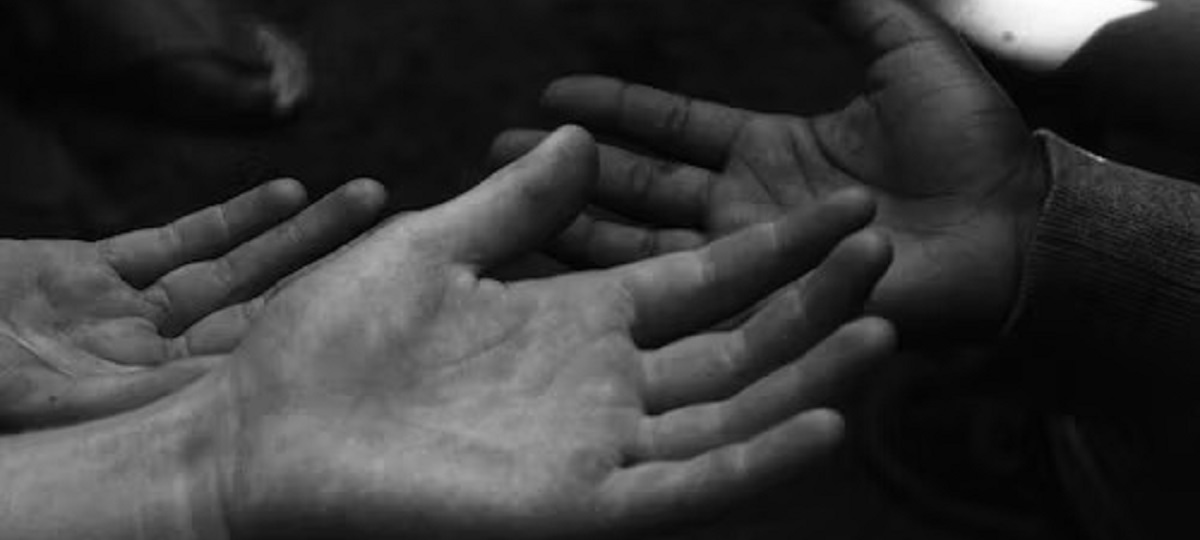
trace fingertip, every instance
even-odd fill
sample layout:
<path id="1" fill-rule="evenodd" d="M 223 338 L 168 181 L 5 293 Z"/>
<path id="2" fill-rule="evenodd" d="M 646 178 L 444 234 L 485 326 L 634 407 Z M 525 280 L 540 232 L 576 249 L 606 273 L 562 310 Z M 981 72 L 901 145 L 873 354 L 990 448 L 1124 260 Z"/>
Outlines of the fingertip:
<path id="1" fill-rule="evenodd" d="M 890 238 L 882 231 L 878 229 L 870 228 L 857 232 L 845 241 L 844 247 L 853 254 L 854 258 L 881 267 L 886 267 L 892 262 L 894 251 Z"/>
<path id="2" fill-rule="evenodd" d="M 519 158 L 538 146 L 550 135 L 543 131 L 524 129 L 509 129 L 496 136 L 492 143 L 488 153 L 491 160 L 497 164 L 510 162 Z"/>
<path id="3" fill-rule="evenodd" d="M 577 117 L 581 116 L 592 120 L 598 110 L 604 110 L 604 104 L 609 103 L 618 96 L 621 83 L 609 77 L 587 74 L 581 74 L 561 78 L 548 85 L 542 95 L 541 106 L 556 114 Z"/>
<path id="4" fill-rule="evenodd" d="M 352 181 L 343 186 L 342 191 L 343 195 L 354 204 L 368 210 L 373 211 L 381 209 L 387 201 L 387 190 L 381 183 L 376 180 L 369 178 L 360 178 Z"/>
<path id="5" fill-rule="evenodd" d="M 805 413 L 804 417 L 809 431 L 815 439 L 823 442 L 831 447 L 835 447 L 843 440 L 846 430 L 844 417 L 838 412 L 831 409 L 818 409 Z"/>
<path id="6" fill-rule="evenodd" d="M 598 151 L 593 137 L 587 130 L 575 125 L 565 125 L 552 132 L 534 151 L 529 154 L 528 159 L 547 162 L 549 167 L 558 169 L 559 180 L 580 180 L 590 182 L 594 180 L 598 167 Z"/>
<path id="7" fill-rule="evenodd" d="M 585 129 L 577 125 L 568 124 L 558 128 L 547 137 L 543 141 L 539 148 L 549 151 L 555 150 L 562 151 L 567 151 L 578 150 L 584 148 L 594 150 L 595 142 L 591 134 Z"/>
<path id="8" fill-rule="evenodd" d="M 591 74 L 575 74 L 560 78 L 551 82 L 544 91 L 542 97 L 544 103 L 548 103 L 553 102 L 557 99 L 574 94 L 576 90 L 604 79 L 605 78 Z"/>
<path id="9" fill-rule="evenodd" d="M 292 178 L 280 178 L 272 181 L 266 184 L 263 188 L 266 195 L 272 199 L 290 207 L 300 207 L 307 203 L 308 196 L 307 191 L 303 184 L 297 180 Z"/>
<path id="10" fill-rule="evenodd" d="M 869 316 L 858 320 L 850 324 L 849 331 L 855 341 L 861 344 L 870 356 L 883 356 L 894 352 L 898 345 L 898 334 L 893 324 L 889 321 L 879 317 Z"/>
<path id="11" fill-rule="evenodd" d="M 851 212 L 860 217 L 864 217 L 869 220 L 873 218 L 876 208 L 876 202 L 874 196 L 867 188 L 857 186 L 842 189 L 828 196 L 825 203 L 830 206 L 846 211 Z"/>

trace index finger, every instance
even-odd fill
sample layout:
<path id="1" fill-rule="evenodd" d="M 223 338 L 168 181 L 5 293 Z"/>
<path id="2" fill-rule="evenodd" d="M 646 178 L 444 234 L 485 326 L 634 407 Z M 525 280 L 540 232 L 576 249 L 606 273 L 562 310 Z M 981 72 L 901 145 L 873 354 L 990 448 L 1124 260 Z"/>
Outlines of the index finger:
<path id="1" fill-rule="evenodd" d="M 790 214 L 779 220 L 754 227 L 716 241 L 702 249 L 674 254 L 613 269 L 632 306 L 629 324 L 635 340 L 641 346 L 661 345 L 725 320 L 750 307 L 773 291 L 805 274 L 821 262 L 843 238 L 864 227 L 873 219 L 875 210 L 873 199 L 866 190 L 854 188 L 837 193 L 817 204 Z"/>
<path id="2" fill-rule="evenodd" d="M 558 80 L 548 87 L 543 96 L 543 106 L 571 121 L 648 146 L 654 150 L 697 165 L 718 168 L 727 162 L 730 149 L 750 115 L 745 111 L 606 77 L 592 76 L 576 76 Z"/>

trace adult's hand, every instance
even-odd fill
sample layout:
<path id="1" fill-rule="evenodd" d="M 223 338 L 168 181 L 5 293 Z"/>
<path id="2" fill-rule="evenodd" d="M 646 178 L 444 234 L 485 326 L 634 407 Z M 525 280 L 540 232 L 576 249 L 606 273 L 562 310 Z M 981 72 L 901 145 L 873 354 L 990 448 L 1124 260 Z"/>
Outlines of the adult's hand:
<path id="1" fill-rule="evenodd" d="M 865 190 L 851 190 L 709 246 L 610 270 L 566 275 L 544 280 L 503 283 L 481 277 L 491 266 L 537 248 L 576 218 L 595 177 L 595 146 L 583 131 L 566 127 L 532 154 L 498 173 L 471 192 L 443 206 L 398 218 L 276 292 L 233 357 L 182 396 L 208 407 L 193 429 L 212 429 L 217 466 L 218 480 L 197 484 L 218 487 L 217 505 L 189 512 L 230 525 L 229 538 L 555 537 L 605 532 L 683 519 L 776 481 L 829 451 L 843 434 L 840 416 L 821 407 L 863 367 L 889 353 L 895 340 L 888 322 L 858 318 L 864 301 L 890 261 L 890 247 L 876 232 L 856 232 L 872 219 L 873 205 Z M 720 333 L 705 330 L 784 288 L 738 328 Z"/>
<path id="2" fill-rule="evenodd" d="M 596 205 L 639 221 L 648 227 L 588 214 L 575 223 L 559 242 L 558 251 L 570 259 L 601 266 L 619 264 L 666 252 L 691 248 L 796 208 L 805 208 L 832 192 L 852 185 L 870 188 L 879 200 L 878 224 L 890 234 L 896 247 L 896 261 L 872 299 L 872 311 L 893 319 L 904 332 L 984 336 L 1000 328 L 1016 296 L 1024 247 L 1037 217 L 1046 186 L 1043 159 L 1017 110 L 956 37 L 933 17 L 899 0 L 829 0 L 830 16 L 863 54 L 867 65 L 866 87 L 841 111 L 806 118 L 733 109 L 601 77 L 576 77 L 558 81 L 545 92 L 544 105 L 558 115 L 608 134 L 631 147 L 653 149 L 658 156 L 639 155 L 619 146 L 602 147 Z M 517 130 L 498 139 L 494 154 L 505 161 L 531 147 L 543 134 Z M 801 76 L 799 84 L 819 84 L 819 80 Z"/>
<path id="3" fill-rule="evenodd" d="M 190 215 L 162 228 L 139 231 L 98 242 L 58 241 L 0 241 L 0 431 L 15 431 L 49 427 L 107 416 L 134 409 L 179 389 L 207 371 L 221 354 L 229 353 L 237 346 L 262 302 L 255 298 L 276 282 L 352 238 L 376 220 L 385 196 L 380 186 L 367 181 L 352 183 L 294 216 L 306 206 L 306 193 L 295 181 L 275 181 L 215 207 Z"/>

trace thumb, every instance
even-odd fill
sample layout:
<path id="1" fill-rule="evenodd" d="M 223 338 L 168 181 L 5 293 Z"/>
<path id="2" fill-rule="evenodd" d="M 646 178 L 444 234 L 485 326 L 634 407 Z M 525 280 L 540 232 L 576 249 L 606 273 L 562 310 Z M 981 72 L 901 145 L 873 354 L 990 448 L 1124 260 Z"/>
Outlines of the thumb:
<path id="1" fill-rule="evenodd" d="M 899 78 L 911 77 L 911 70 L 963 71 L 976 74 L 982 70 L 956 32 L 940 19 L 912 0 L 821 0 L 818 4 L 837 29 L 848 37 L 856 49 L 864 56 L 869 68 L 868 76 L 877 83 Z"/>
<path id="2" fill-rule="evenodd" d="M 536 249 L 567 227 L 582 211 L 597 174 L 597 153 L 593 138 L 581 128 L 570 126 L 560 129 L 519 160 L 492 175 L 475 188 L 452 201 L 422 214 L 411 230 L 423 240 L 437 247 L 439 254 L 454 262 L 468 265 L 480 270 L 487 269 Z"/>

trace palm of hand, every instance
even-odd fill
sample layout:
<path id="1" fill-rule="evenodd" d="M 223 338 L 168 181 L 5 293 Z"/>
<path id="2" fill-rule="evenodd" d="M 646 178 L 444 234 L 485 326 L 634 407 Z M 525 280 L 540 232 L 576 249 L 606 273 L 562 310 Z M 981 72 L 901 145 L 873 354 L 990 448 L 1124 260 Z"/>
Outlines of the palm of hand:
<path id="1" fill-rule="evenodd" d="M 286 536 L 376 538 L 400 535 L 462 537 L 546 537 L 620 529 L 688 514 L 762 483 L 828 449 L 839 438 L 837 417 L 816 408 L 845 377 L 891 348 L 890 330 L 877 320 L 846 325 L 887 263 L 886 245 L 870 235 L 841 245 L 802 292 L 793 286 L 738 331 L 680 338 L 745 308 L 819 261 L 843 237 L 871 218 L 862 196 L 818 206 L 789 224 L 756 227 L 728 243 L 610 271 L 507 284 L 478 277 L 489 265 L 535 246 L 571 220 L 582 204 L 592 150 L 581 138 L 566 135 L 451 204 L 396 221 L 288 287 L 270 301 L 258 326 L 212 381 L 234 415 L 224 470 L 233 537 L 259 537 L 265 531 Z M 812 348 L 812 358 L 777 369 Z"/>
<path id="2" fill-rule="evenodd" d="M 111 378 L 115 384 L 125 375 L 179 356 L 170 340 L 163 337 L 158 328 L 163 321 L 161 305 L 127 284 L 102 257 L 94 244 L 66 241 L 36 241 L 32 242 L 7 242 L 1 246 L 0 294 L 3 298 L 1 353 L 8 370 L 3 391 L 5 414 L 20 415 L 41 404 L 49 408 L 60 399 L 59 394 L 81 379 Z"/>
<path id="3" fill-rule="evenodd" d="M 258 304 L 250 300 L 272 282 L 364 224 L 379 201 L 338 194 L 274 230 L 238 246 L 295 211 L 303 204 L 303 190 L 291 182 L 277 182 L 161 229 L 141 231 L 97 243 L 70 241 L 6 241 L 0 244 L 0 426 L 5 430 L 35 429 L 110 415 L 137 407 L 180 388 L 212 367 L 216 354 L 231 351 L 243 334 Z M 340 218 L 345 211 L 363 211 L 362 217 Z M 203 261 L 228 250 L 224 257 Z"/>
<path id="4" fill-rule="evenodd" d="M 246 486 L 273 486 L 267 478 L 284 479 L 284 485 L 261 495 L 264 499 L 281 492 L 298 496 L 291 501 L 270 500 L 289 509 L 287 513 L 320 516 L 322 508 L 368 508 L 382 504 L 380 498 L 404 504 L 397 510 L 365 517 L 407 524 L 413 533 L 468 537 L 484 533 L 506 537 L 535 527 L 549 531 L 600 507 L 596 488 L 622 461 L 621 445 L 633 433 L 640 405 L 634 388 L 633 357 L 636 349 L 618 333 L 615 318 L 600 308 L 579 312 L 578 306 L 606 305 L 598 291 L 579 290 L 566 279 L 549 291 L 476 280 L 464 273 L 457 278 L 425 271 L 382 287 L 372 287 L 371 300 L 345 298 L 340 302 L 323 293 L 320 306 L 286 308 L 294 317 L 284 324 L 320 343 L 310 358 L 339 364 L 335 371 L 302 362 L 284 366 L 289 386 L 278 395 L 247 395 L 254 407 L 275 410 L 298 394 L 331 396 L 306 406 L 304 415 L 261 427 L 266 447 L 283 448 L 289 433 L 308 432 L 305 424 L 315 417 L 344 419 L 310 434 L 312 444 L 291 452 L 270 451 L 242 466 L 260 472 Z M 313 475 L 310 468 L 326 456 L 337 456 L 332 475 Z M 339 475 L 351 469 L 355 489 L 329 493 L 321 486 L 348 481 Z M 261 388 L 257 381 L 280 378 L 280 373 L 256 374 L 247 388 Z M 429 532 L 413 525 L 436 515 Z M 253 507 L 254 488 L 246 487 L 247 504 Z M 266 530 L 278 530 L 279 524 L 260 524 Z M 318 327 L 307 328 L 304 321 L 318 321 Z M 319 317 L 308 316 L 314 308 L 323 311 Z M 313 524 L 298 525 L 311 534 Z M 595 513 L 596 526 L 606 517 Z M 387 467 L 361 467 L 374 462 Z M 368 529 L 387 527 L 374 522 Z"/>
<path id="5" fill-rule="evenodd" d="M 619 264 L 663 252 L 685 249 L 806 205 L 835 190 L 857 185 L 872 189 L 880 202 L 878 224 L 892 235 L 898 258 L 873 300 L 874 308 L 915 333 L 943 322 L 947 312 L 965 329 L 996 328 L 1007 314 L 1015 289 L 1022 248 L 1030 226 L 1029 202 L 1040 196 L 1045 175 L 1032 138 L 1014 107 L 950 32 L 900 3 L 845 0 L 848 31 L 863 43 L 869 60 L 866 89 L 841 110 L 809 118 L 755 113 L 699 101 L 609 79 L 590 77 L 564 79 L 548 89 L 543 103 L 557 114 L 616 136 L 620 141 L 655 150 L 666 159 L 642 156 L 611 146 L 602 151 L 602 176 L 597 205 L 659 228 L 649 231 L 590 217 L 582 220 L 562 239 L 560 252 L 569 258 L 602 265 Z M 497 142 L 496 151 L 503 159 L 532 145 L 538 135 L 512 131 Z"/>
<path id="6" fill-rule="evenodd" d="M 853 186 L 870 187 L 879 201 L 878 225 L 890 233 L 897 249 L 897 259 L 873 301 L 875 308 L 918 332 L 938 314 L 921 313 L 921 306 L 971 315 L 961 320 L 969 326 L 997 326 L 1014 292 L 1016 268 L 1003 266 L 1021 261 L 1020 242 L 1024 233 L 1011 215 L 1034 190 L 1026 187 L 1037 174 L 1038 163 L 1029 134 L 1005 97 L 980 78 L 957 83 L 931 73 L 928 81 L 910 81 L 910 86 L 886 87 L 855 99 L 843 110 L 812 118 L 748 113 L 728 150 L 724 166 L 714 171 L 703 229 L 710 240 L 809 204 L 837 190 Z M 958 306 L 968 297 L 973 307 Z"/>

